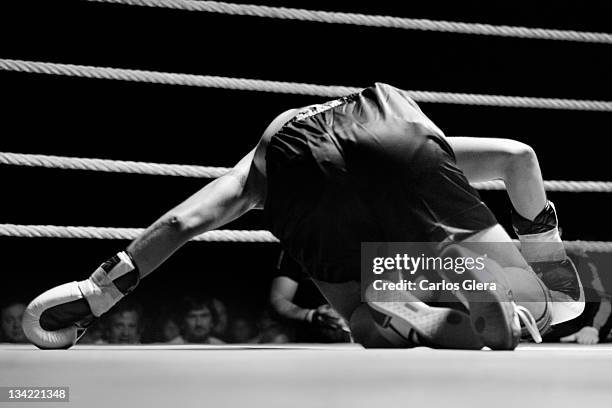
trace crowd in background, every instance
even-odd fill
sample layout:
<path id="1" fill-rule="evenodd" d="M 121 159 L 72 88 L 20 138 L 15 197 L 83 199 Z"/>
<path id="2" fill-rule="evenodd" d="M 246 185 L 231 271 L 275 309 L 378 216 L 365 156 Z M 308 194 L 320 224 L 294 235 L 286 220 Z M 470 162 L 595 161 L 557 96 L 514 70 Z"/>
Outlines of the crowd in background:
<path id="1" fill-rule="evenodd" d="M 252 344 L 301 342 L 299 324 L 309 325 L 309 322 L 291 322 L 276 316 L 270 309 L 263 309 L 256 318 L 229 314 L 227 305 L 221 299 L 191 296 L 182 298 L 174 304 L 164 305 L 162 312 L 153 315 L 145 310 L 140 303 L 128 297 L 119 302 L 112 310 L 88 328 L 77 344 L 144 344 L 148 343 L 169 344 L 206 344 L 215 345 L 231 343 Z M 0 341 L 12 343 L 27 343 L 21 327 L 21 319 L 26 306 L 25 302 L 13 301 L 1 308 L 2 326 Z M 328 341 L 334 341 L 331 337 Z"/>
<path id="2" fill-rule="evenodd" d="M 352 342 L 347 323 L 329 306 L 305 273 L 290 261 L 284 260 L 281 254 L 274 279 L 271 284 L 268 307 L 247 315 L 230 311 L 243 309 L 249 305 L 231 305 L 219 298 L 203 296 L 187 296 L 147 311 L 135 298 L 126 297 L 108 313 L 89 327 L 78 344 L 204 344 L 215 345 L 232 343 L 245 344 L 288 343 L 294 342 L 311 343 Z M 581 344 L 593 344 L 612 340 L 610 333 L 612 326 L 612 308 L 609 292 L 604 289 L 596 266 L 583 251 L 574 251 L 569 254 L 577 266 L 585 292 L 587 303 L 584 313 L 578 318 L 557 326 L 543 337 L 546 342 L 575 342 Z M 27 343 L 21 327 L 21 321 L 26 305 L 26 301 L 5 299 L 0 304 L 0 342 L 15 343 Z"/>

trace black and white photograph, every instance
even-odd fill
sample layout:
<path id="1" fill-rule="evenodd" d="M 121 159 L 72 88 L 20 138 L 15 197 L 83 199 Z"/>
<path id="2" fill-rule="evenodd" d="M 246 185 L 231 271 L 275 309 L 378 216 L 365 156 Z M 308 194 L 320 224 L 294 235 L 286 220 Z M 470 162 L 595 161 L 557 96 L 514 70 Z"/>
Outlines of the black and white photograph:
<path id="1" fill-rule="evenodd" d="M 356 2 L 304 0 L 63 0 L 40 2 L 10 1 L 0 4 L 0 86 L 2 97 L 0 152 L 0 407 L 166 408 L 171 407 L 285 408 L 390 407 L 606 407 L 612 402 L 612 151 L 612 3 L 601 1 L 445 0 Z"/>

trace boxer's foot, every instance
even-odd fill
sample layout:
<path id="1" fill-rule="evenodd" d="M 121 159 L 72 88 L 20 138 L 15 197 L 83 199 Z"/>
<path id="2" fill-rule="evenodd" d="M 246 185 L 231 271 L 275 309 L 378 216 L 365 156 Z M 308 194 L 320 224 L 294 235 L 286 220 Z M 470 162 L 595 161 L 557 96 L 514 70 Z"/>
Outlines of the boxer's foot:
<path id="1" fill-rule="evenodd" d="M 473 331 L 469 316 L 465 313 L 451 308 L 430 306 L 420 301 L 409 292 L 394 292 L 392 301 L 372 301 L 367 303 L 372 310 L 372 315 L 379 325 L 384 329 L 393 331 L 408 344 L 412 346 L 420 345 L 435 348 L 464 349 L 480 349 L 484 346 L 479 337 Z M 366 292 L 366 298 L 368 298 L 368 292 Z M 372 291 L 371 286 L 368 291 Z"/>

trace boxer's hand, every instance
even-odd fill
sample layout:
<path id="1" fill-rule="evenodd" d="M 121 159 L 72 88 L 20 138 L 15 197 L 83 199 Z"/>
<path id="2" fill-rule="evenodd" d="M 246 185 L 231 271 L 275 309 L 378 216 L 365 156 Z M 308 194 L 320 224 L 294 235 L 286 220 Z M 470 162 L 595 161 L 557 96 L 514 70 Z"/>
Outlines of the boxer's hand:
<path id="1" fill-rule="evenodd" d="M 51 349 L 69 348 L 78 341 L 79 330 L 87 327 L 98 317 L 107 311 L 125 295 L 131 291 L 137 285 L 139 278 L 138 271 L 128 253 L 121 252 L 101 265 L 88 279 L 78 282 L 67 283 L 48 290 L 33 300 L 25 310 L 22 322 L 22 327 L 26 336 L 32 343 L 40 348 Z"/>
<path id="2" fill-rule="evenodd" d="M 575 342 L 579 344 L 587 345 L 591 345 L 599 343 L 599 331 L 595 328 L 590 326 L 586 326 L 577 332 L 571 335 L 564 337 L 559 340 L 562 342 Z"/>
<path id="3" fill-rule="evenodd" d="M 31 343 L 42 349 L 63 349 L 68 348 L 75 344 L 78 339 L 78 329 L 83 328 L 95 319 L 90 307 L 82 293 L 77 282 L 71 282 L 53 288 L 45 292 L 30 302 L 23 314 L 22 327 L 25 335 Z"/>

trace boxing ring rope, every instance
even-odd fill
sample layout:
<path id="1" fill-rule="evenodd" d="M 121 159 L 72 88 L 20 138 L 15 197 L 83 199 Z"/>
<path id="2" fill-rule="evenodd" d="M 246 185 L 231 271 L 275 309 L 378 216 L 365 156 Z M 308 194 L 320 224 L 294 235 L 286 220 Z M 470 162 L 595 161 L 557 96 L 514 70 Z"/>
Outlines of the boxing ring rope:
<path id="1" fill-rule="evenodd" d="M 84 0 L 92 2 L 166 8 L 245 16 L 376 27 L 547 40 L 612 44 L 612 34 L 602 33 L 479 24 L 346 13 L 204 1 L 178 0 Z M 89 78 L 228 89 L 330 97 L 339 97 L 359 91 L 359 87 L 338 86 L 176 73 L 8 59 L 0 59 L 0 70 L 7 71 Z M 139 174 L 210 178 L 219 177 L 227 172 L 228 168 L 138 162 L 10 153 L 0 153 L 0 164 L 39 167 Z M 612 102 L 606 101 L 547 98 L 424 91 L 409 91 L 409 95 L 418 102 L 525 108 L 612 112 Z M 136 228 L 122 228 L 0 224 L 0 236 L 40 238 L 134 239 L 144 230 Z M 216 230 L 197 236 L 193 241 L 220 242 L 254 242 L 277 243 L 277 239 L 269 231 L 248 231 Z M 612 193 L 612 182 L 545 180 L 546 191 Z M 612 253 L 612 242 L 598 241 L 565 241 L 567 248 L 578 248 L 591 252 Z M 502 180 L 475 184 L 476 188 L 487 190 L 505 190 Z"/>
<path id="2" fill-rule="evenodd" d="M 31 225 L 0 224 L 0 236 L 28 238 L 68 238 L 91 239 L 113 239 L 132 240 L 145 230 L 140 228 L 83 227 L 75 226 Z M 192 241 L 218 242 L 279 243 L 278 239 L 269 232 L 260 230 L 213 230 L 196 237 Z M 612 253 L 612 242 L 600 241 L 563 241 L 567 249 L 582 249 L 588 252 L 605 253 Z"/>
<path id="3" fill-rule="evenodd" d="M 33 167 L 53 168 L 73 170 L 81 170 L 120 173 L 149 175 L 191 177 L 196 178 L 217 178 L 228 172 L 231 168 L 189 165 L 165 164 L 145 162 L 125 161 L 103 159 L 81 158 L 31 154 L 24 154 L 0 152 L 0 164 Z M 586 192 L 597 193 L 612 193 L 612 182 L 604 181 L 579 181 L 549 180 L 544 182 L 545 189 L 550 192 L 563 192 L 582 193 Z M 485 182 L 473 183 L 474 187 L 481 190 L 505 190 L 505 184 L 500 180 Z"/>
<path id="4" fill-rule="evenodd" d="M 219 177 L 227 172 L 229 168 L 137 162 L 99 159 L 74 158 L 42 155 L 7 153 L 0 153 L 0 164 L 21 166 L 83 170 L 137 174 L 207 178 Z M 99 239 L 120 239 L 131 240 L 136 238 L 144 229 L 133 228 L 88 227 L 66 226 L 31 225 L 0 224 L 0 236 L 39 238 L 76 238 Z M 249 231 L 217 230 L 205 233 L 193 239 L 194 241 L 215 242 L 254 242 L 277 243 L 277 239 L 269 231 Z M 545 181 L 546 191 L 569 192 L 612 192 L 612 182 Z M 612 242 L 598 241 L 565 241 L 567 248 L 580 248 L 586 251 L 607 253 L 612 251 Z M 502 180 L 482 183 L 474 183 L 474 187 L 485 190 L 504 190 L 505 186 Z"/>
<path id="5" fill-rule="evenodd" d="M 105 172 L 150 175 L 188 177 L 201 178 L 217 178 L 227 173 L 231 168 L 219 167 L 213 167 L 190 165 L 168 164 L 100 159 L 68 157 L 33 154 L 25 154 L 0 152 L 0 164 L 33 167 L 52 168 L 74 170 L 84 170 Z M 612 192 L 612 184 L 610 188 Z"/>
<path id="6" fill-rule="evenodd" d="M 77 226 L 30 225 L 0 224 L 0 236 L 27 238 L 69 238 L 92 239 L 107 239 L 132 240 L 145 230 L 140 228 L 85 227 Z M 215 230 L 204 233 L 193 239 L 193 241 L 208 242 L 240 242 L 279 243 L 278 239 L 273 236 L 269 231 L 257 230 Z"/>
<path id="7" fill-rule="evenodd" d="M 339 97 L 360 91 L 361 87 L 333 86 L 302 83 L 188 74 L 92 66 L 7 59 L 0 59 L 0 70 L 77 77 L 151 83 L 228 89 L 330 97 Z M 418 102 L 524 108 L 555 109 L 589 111 L 612 112 L 612 102 L 607 101 L 528 97 L 427 91 L 407 91 L 410 97 Z"/>
<path id="8" fill-rule="evenodd" d="M 106 3 L 174 9 L 234 15 L 324 23 L 356 25 L 363 26 L 452 33 L 548 40 L 612 44 L 612 34 L 604 33 L 522 27 L 516 26 L 482 24 L 422 19 L 404 18 L 389 16 L 311 10 L 291 8 L 229 3 L 212 1 L 174 0 L 85 0 L 91 2 Z"/>
<path id="9" fill-rule="evenodd" d="M 602 181 L 579 181 L 557 180 L 544 180 L 544 189 L 549 192 L 563 192 L 582 193 L 586 192 L 597 193 L 608 193 L 612 192 L 612 182 Z M 471 183 L 474 188 L 481 190 L 506 190 L 506 187 L 503 181 L 498 180 L 483 182 Z"/>

